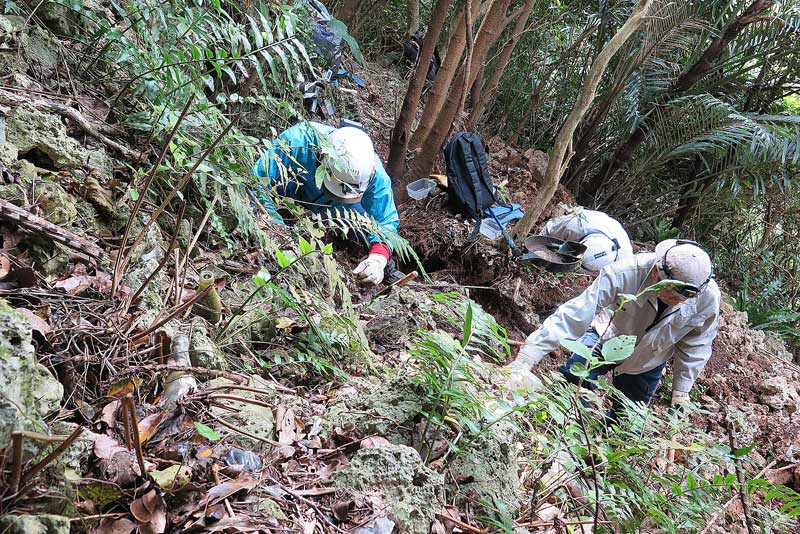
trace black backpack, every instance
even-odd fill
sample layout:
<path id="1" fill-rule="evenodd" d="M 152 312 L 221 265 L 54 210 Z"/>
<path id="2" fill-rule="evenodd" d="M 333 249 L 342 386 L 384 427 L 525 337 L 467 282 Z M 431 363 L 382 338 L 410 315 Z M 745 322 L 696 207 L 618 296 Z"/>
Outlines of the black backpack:
<path id="1" fill-rule="evenodd" d="M 483 212 L 498 202 L 494 194 L 495 189 L 489 173 L 486 152 L 482 139 L 477 134 L 469 132 L 460 132 L 453 135 L 444 150 L 448 182 L 448 199 L 451 209 L 470 219 L 480 220 L 483 216 Z"/>
<path id="2" fill-rule="evenodd" d="M 413 34 L 403 45 L 403 51 L 404 59 L 411 65 L 415 64 L 423 46 L 424 34 L 421 30 Z M 436 78 L 439 69 L 441 65 L 441 59 L 437 49 L 435 47 L 426 75 L 427 82 L 433 82 Z"/>

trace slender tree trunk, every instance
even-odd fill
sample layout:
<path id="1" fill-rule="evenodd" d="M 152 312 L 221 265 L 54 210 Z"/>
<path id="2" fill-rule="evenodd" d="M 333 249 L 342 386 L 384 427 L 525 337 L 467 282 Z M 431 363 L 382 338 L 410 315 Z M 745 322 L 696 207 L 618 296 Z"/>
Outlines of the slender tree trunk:
<path id="1" fill-rule="evenodd" d="M 446 139 L 452 125 L 462 111 L 465 94 L 458 98 L 452 91 L 459 91 L 463 88 L 470 88 L 476 79 L 480 66 L 484 63 L 489 50 L 498 39 L 510 0 L 494 0 L 482 22 L 472 49 L 471 65 L 464 64 L 461 68 L 449 96 L 437 117 L 431 130 L 427 137 L 419 141 L 422 148 L 414 159 L 411 167 L 413 176 L 423 176 L 429 174 L 441 147 Z"/>
<path id="2" fill-rule="evenodd" d="M 392 133 L 387 171 L 396 180 L 403 177 L 405 161 L 411 127 L 416 113 L 429 65 L 448 12 L 452 0 L 438 0 L 432 12 L 430 21 L 416 67 L 409 84 L 400 113 Z M 396 192 L 402 199 L 405 195 L 405 191 L 400 187 Z"/>
<path id="3" fill-rule="evenodd" d="M 420 7 L 419 0 L 407 0 L 407 20 L 406 39 L 409 39 L 413 34 L 417 32 L 419 28 L 420 16 L 419 9 Z"/>
<path id="4" fill-rule="evenodd" d="M 477 101 L 473 101 L 473 106 L 465 127 L 469 130 L 474 129 L 481 116 L 486 108 L 489 101 L 494 97 L 501 78 L 511 58 L 513 52 L 521 37 L 522 33 L 526 26 L 529 17 L 535 5 L 537 0 L 526 0 L 518 14 L 510 39 L 505 45 L 498 58 L 496 66 L 489 80 L 486 84 Z"/>
<path id="5" fill-rule="evenodd" d="M 656 105 L 663 107 L 691 88 L 712 70 L 715 63 L 729 45 L 741 32 L 747 25 L 760 19 L 761 14 L 774 5 L 775 0 L 756 0 L 718 37 L 713 39 L 698 61 L 687 71 L 680 76 L 669 90 L 661 97 Z M 603 185 L 615 174 L 629 163 L 638 148 L 646 138 L 646 130 L 644 125 L 640 125 L 631 135 L 628 139 L 619 146 L 614 155 L 582 188 L 578 198 L 581 204 L 590 204 Z"/>
<path id="6" fill-rule="evenodd" d="M 588 73 L 577 100 L 556 138 L 544 178 L 535 198 L 525 208 L 525 215 L 514 228 L 514 238 L 518 240 L 528 235 L 532 228 L 539 218 L 555 192 L 561 177 L 569 163 L 572 153 L 571 147 L 575 130 L 590 107 L 595 97 L 598 86 L 610 59 L 639 28 L 654 0 L 639 0 L 630 17 L 597 56 Z"/>
<path id="7" fill-rule="evenodd" d="M 429 135 L 431 129 L 445 102 L 462 57 L 466 42 L 466 27 L 465 22 L 466 2 L 464 7 L 456 18 L 445 53 L 446 54 L 440 69 L 429 93 L 418 125 L 413 134 L 410 146 L 413 150 L 418 148 L 423 140 Z M 469 0 L 472 13 L 478 10 L 480 0 Z"/>

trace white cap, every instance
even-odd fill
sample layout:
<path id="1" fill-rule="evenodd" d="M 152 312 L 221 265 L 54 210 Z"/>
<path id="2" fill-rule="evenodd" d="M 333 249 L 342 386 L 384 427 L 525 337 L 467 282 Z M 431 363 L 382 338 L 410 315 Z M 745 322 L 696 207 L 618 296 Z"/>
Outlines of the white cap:
<path id="1" fill-rule="evenodd" d="M 589 271 L 598 271 L 608 264 L 612 263 L 616 260 L 617 252 L 614 242 L 606 236 L 600 233 L 592 233 L 583 238 L 580 242 L 587 247 L 583 255 L 583 261 L 582 266 Z"/>
<path id="2" fill-rule="evenodd" d="M 657 244 L 655 251 L 658 257 L 657 264 L 659 269 L 666 277 L 688 283 L 700 287 L 708 281 L 712 274 L 712 264 L 709 255 L 697 245 L 689 242 L 678 244 L 680 240 L 668 239 Z M 665 262 L 669 272 L 668 274 L 663 267 Z"/>
<path id="3" fill-rule="evenodd" d="M 336 200 L 347 203 L 355 203 L 359 202 L 367 188 L 376 170 L 376 157 L 372 143 L 368 135 L 363 131 L 354 127 L 342 127 L 332 132 L 327 138 L 332 150 L 332 154 L 327 154 L 323 161 L 328 171 L 328 175 L 323 182 L 323 186 L 326 192 Z"/>

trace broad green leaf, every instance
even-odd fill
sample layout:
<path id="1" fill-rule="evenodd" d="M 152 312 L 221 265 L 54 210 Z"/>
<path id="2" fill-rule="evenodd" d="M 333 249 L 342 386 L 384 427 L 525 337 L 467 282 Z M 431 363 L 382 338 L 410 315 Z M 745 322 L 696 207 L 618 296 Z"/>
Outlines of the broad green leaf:
<path id="1" fill-rule="evenodd" d="M 614 338 L 604 343 L 601 350 L 603 358 L 606 362 L 616 363 L 623 360 L 630 356 L 634 350 L 636 341 L 636 336 L 622 335 Z"/>
<path id="2" fill-rule="evenodd" d="M 677 280 L 673 280 L 667 279 L 658 282 L 646 288 L 644 292 L 656 292 L 663 289 L 674 287 L 681 287 L 686 285 L 686 283 Z"/>
<path id="3" fill-rule="evenodd" d="M 266 285 L 271 279 L 271 273 L 266 269 L 261 269 L 257 274 L 253 276 L 253 281 L 258 287 L 262 287 Z"/>
<path id="4" fill-rule="evenodd" d="M 324 180 L 328 177 L 328 173 L 325 165 L 319 165 L 315 172 L 315 183 L 318 188 L 321 188 Z"/>
<path id="5" fill-rule="evenodd" d="M 306 239 L 299 235 L 298 239 L 298 243 L 301 254 L 308 254 L 314 251 L 314 246 L 309 243 Z"/>
<path id="6" fill-rule="evenodd" d="M 338 37 L 342 38 L 347 43 L 351 50 L 354 58 L 359 64 L 363 64 L 363 58 L 358 45 L 354 38 L 349 33 L 346 25 L 341 21 L 334 18 L 328 22 L 328 29 Z"/>
<path id="7" fill-rule="evenodd" d="M 578 362 L 574 362 L 570 370 L 570 373 L 575 376 L 581 378 L 588 378 L 590 371 L 585 365 Z"/>
<path id="8" fill-rule="evenodd" d="M 276 260 L 280 268 L 287 268 L 291 263 L 287 256 L 279 248 L 275 247 L 275 254 Z"/>
<path id="9" fill-rule="evenodd" d="M 588 360 L 592 357 L 591 349 L 585 345 L 577 341 L 573 340 L 560 340 L 560 344 L 572 352 L 577 354 Z"/>
<path id="10" fill-rule="evenodd" d="M 222 438 L 211 428 L 204 424 L 198 422 L 194 422 L 194 425 L 198 433 L 202 436 L 211 441 L 217 441 Z"/>
<path id="11" fill-rule="evenodd" d="M 748 455 L 758 444 L 754 442 L 747 446 L 739 448 L 737 448 L 732 451 L 735 457 L 740 458 Z"/>
<path id="12" fill-rule="evenodd" d="M 329 255 L 333 254 L 333 247 L 332 243 L 328 243 L 323 245 L 323 252 L 325 255 Z"/>

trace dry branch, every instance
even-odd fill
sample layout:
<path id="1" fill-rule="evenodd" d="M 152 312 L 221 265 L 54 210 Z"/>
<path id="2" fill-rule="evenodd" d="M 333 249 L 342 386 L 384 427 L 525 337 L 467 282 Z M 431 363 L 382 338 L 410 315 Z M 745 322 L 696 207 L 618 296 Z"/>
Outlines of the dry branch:
<path id="1" fill-rule="evenodd" d="M 32 214 L 26 210 L 0 198 L 0 219 L 16 224 L 24 232 L 34 235 L 42 235 L 68 247 L 87 254 L 100 260 L 104 254 L 103 250 L 96 244 L 89 241 L 38 216 Z"/>

